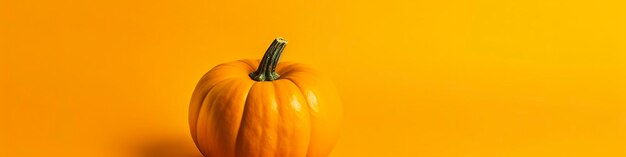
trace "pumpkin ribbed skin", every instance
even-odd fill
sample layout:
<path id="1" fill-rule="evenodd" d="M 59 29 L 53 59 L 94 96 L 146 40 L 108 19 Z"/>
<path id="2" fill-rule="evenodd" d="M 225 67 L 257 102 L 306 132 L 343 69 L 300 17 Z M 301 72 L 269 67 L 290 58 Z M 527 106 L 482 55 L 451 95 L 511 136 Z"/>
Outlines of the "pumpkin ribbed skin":
<path id="1" fill-rule="evenodd" d="M 335 144 L 339 134 L 339 128 L 341 116 L 341 106 L 340 101 L 331 83 L 317 72 L 303 64 L 282 62 L 276 66 L 276 73 L 280 75 L 279 79 L 268 81 L 255 81 L 248 75 L 255 71 L 260 64 L 260 60 L 240 60 L 218 65 L 204 75 L 194 90 L 190 104 L 189 115 L 189 122 L 192 136 L 196 145 L 206 157 L 271 157 L 275 156 L 296 157 L 323 157 L 328 155 Z"/>

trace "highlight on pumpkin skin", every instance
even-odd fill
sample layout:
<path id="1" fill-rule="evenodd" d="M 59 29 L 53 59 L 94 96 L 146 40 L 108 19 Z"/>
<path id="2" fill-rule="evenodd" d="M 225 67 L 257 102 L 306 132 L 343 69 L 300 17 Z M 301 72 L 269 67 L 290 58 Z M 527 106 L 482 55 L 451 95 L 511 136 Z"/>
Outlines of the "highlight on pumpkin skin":
<path id="1" fill-rule="evenodd" d="M 277 37 L 271 44 L 265 53 L 256 71 L 249 74 L 250 78 L 256 81 L 270 81 L 278 79 L 280 76 L 276 71 L 276 67 L 283 51 L 288 41 L 281 37 Z"/>

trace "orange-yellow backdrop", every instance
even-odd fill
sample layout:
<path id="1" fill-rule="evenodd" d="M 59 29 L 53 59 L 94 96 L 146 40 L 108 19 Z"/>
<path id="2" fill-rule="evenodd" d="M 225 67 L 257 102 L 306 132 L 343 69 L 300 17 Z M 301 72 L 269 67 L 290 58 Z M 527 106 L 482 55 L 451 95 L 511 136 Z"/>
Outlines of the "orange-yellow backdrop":
<path id="1" fill-rule="evenodd" d="M 219 63 L 245 58 L 259 58 L 274 37 L 283 36 L 290 41 L 282 60 L 302 62 L 328 72 L 333 78 L 344 102 L 345 124 L 342 137 L 331 156 L 335 157 L 358 156 L 498 157 L 559 156 L 585 156 L 626 157 L 626 14 L 624 1 L 595 0 L 591 1 L 547 0 L 501 1 L 496 0 L 448 1 L 412 0 L 359 1 L 355 0 L 287 1 L 145 0 L 0 0 L 0 157 L 58 156 L 121 157 L 199 157 L 198 153 L 189 136 L 187 122 L 188 103 L 195 84 L 204 73 Z"/>

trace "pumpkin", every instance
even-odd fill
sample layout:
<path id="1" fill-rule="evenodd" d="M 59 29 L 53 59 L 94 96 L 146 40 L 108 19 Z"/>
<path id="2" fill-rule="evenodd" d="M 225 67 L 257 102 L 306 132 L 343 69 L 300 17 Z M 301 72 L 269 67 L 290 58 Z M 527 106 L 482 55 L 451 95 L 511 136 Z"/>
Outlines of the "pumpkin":
<path id="1" fill-rule="evenodd" d="M 337 94 L 329 80 L 313 69 L 300 63 L 285 62 L 277 63 L 288 41 L 279 37 L 274 40 L 260 61 L 248 59 L 240 60 L 221 64 L 213 68 L 201 78 L 194 91 L 190 102 L 189 117 L 189 124 L 192 137 L 199 150 L 207 157 L 247 157 L 256 156 L 315 157 L 323 157 L 329 154 L 338 139 L 341 115 L 341 105 Z"/>

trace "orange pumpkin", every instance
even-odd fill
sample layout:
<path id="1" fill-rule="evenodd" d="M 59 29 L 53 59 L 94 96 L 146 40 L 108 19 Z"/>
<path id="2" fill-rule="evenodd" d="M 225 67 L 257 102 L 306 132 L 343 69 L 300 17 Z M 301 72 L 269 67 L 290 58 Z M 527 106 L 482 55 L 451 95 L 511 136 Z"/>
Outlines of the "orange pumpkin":
<path id="1" fill-rule="evenodd" d="M 255 156 L 316 157 L 323 157 L 328 155 L 334 146 L 339 134 L 341 111 L 340 101 L 330 81 L 311 68 L 299 63 L 278 62 L 287 41 L 281 38 L 276 38 L 272 43 L 261 60 L 240 60 L 218 65 L 205 74 L 198 83 L 193 93 L 190 104 L 189 119 L 191 134 L 196 145 L 206 157 L 248 157 Z"/>

